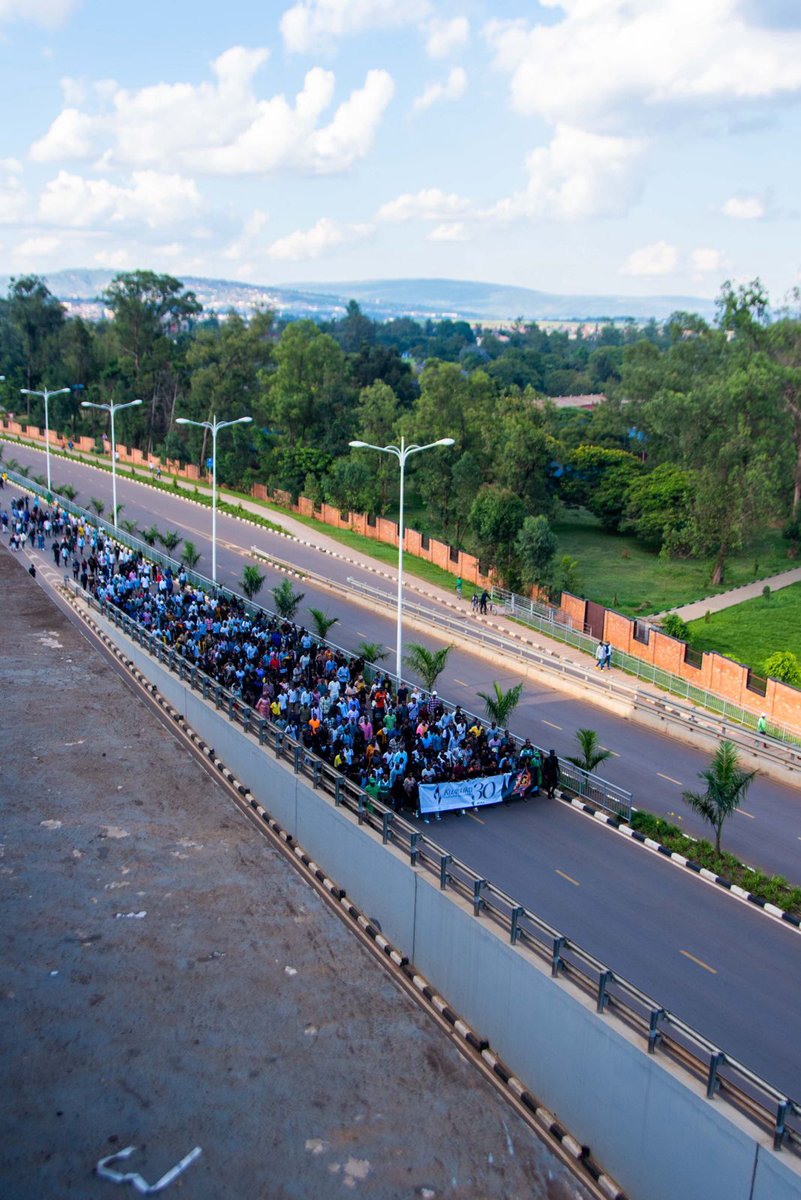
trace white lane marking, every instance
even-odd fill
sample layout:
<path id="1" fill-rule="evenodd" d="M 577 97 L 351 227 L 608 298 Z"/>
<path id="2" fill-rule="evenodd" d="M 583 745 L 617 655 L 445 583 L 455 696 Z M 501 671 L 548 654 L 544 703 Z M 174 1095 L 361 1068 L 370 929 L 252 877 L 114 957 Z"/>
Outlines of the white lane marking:
<path id="1" fill-rule="evenodd" d="M 580 883 L 569 875 L 558 869 L 555 869 L 556 873 L 564 879 L 569 882 L 573 885 L 579 888 Z"/>
<path id="2" fill-rule="evenodd" d="M 554 729 L 561 731 L 562 727 L 547 720 L 543 718 L 542 723 L 543 723 Z"/>
<path id="3" fill-rule="evenodd" d="M 658 776 L 678 786 L 683 786 L 682 782 L 668 775 L 664 774 L 660 772 L 655 772 Z"/>
<path id="4" fill-rule="evenodd" d="M 686 950 L 681 950 L 679 953 L 689 959 L 708 972 L 714 974 L 718 974 L 717 970 L 713 968 Z"/>

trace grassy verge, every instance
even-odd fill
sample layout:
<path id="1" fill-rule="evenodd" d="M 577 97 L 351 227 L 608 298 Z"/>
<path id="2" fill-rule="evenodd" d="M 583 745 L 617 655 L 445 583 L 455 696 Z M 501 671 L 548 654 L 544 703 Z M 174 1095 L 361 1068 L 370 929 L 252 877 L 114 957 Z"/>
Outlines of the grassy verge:
<path id="1" fill-rule="evenodd" d="M 590 514 L 571 514 L 553 526 L 559 541 L 558 555 L 567 554 L 579 560 L 583 594 L 604 605 L 628 615 L 651 614 L 680 606 L 791 568 L 796 564 L 787 557 L 787 545 L 778 530 L 767 530 L 755 538 L 747 553 L 742 553 L 729 560 L 723 587 L 713 587 L 710 582 L 713 565 L 712 560 L 663 560 L 631 536 L 607 533 Z"/>
<path id="2" fill-rule="evenodd" d="M 766 598 L 762 596 L 690 623 L 693 645 L 701 650 L 714 650 L 734 658 L 750 667 L 758 674 L 763 674 L 763 665 L 766 658 L 776 651 L 790 650 L 801 658 L 801 585 L 796 584 L 772 593 Z"/>
<path id="3" fill-rule="evenodd" d="M 714 847 L 708 840 L 691 838 L 679 829 L 662 818 L 641 811 L 633 814 L 631 824 L 632 828 L 721 876 L 789 913 L 801 917 L 801 887 L 790 885 L 782 875 L 772 876 L 742 863 L 734 856 L 725 852 L 717 855 Z"/>

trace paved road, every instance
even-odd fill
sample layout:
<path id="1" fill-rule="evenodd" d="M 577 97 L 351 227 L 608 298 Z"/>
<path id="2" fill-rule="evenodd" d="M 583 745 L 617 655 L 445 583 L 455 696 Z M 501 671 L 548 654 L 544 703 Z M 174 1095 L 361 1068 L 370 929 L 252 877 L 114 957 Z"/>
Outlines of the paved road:
<path id="1" fill-rule="evenodd" d="M 801 1089 L 801 1042 L 796 1002 L 801 976 L 801 936 L 560 805 L 533 800 L 527 804 L 482 811 L 477 817 L 449 818 L 434 828 L 441 844 L 560 929 L 776 1085 L 797 1094 Z M 690 748 L 536 684 L 530 684 L 515 727 L 524 732 L 546 731 L 559 750 L 570 740 L 570 730 L 589 722 L 620 755 L 608 775 L 635 786 L 642 805 L 654 808 L 657 795 L 679 796 L 681 783 L 692 782 L 692 766 L 704 758 Z M 748 807 L 759 815 L 737 817 L 728 840 L 760 837 L 765 845 L 771 830 L 777 856 L 790 843 L 790 861 L 797 862 L 801 826 L 798 792 L 763 780 Z M 120 496 L 125 492 L 126 514 L 143 522 L 187 528 L 200 546 L 208 511 L 186 508 L 183 501 L 119 480 Z M 380 613 L 348 606 L 308 587 L 307 600 L 344 617 L 335 630 L 344 644 L 355 644 L 363 637 L 391 643 L 393 621 Z M 467 651 L 454 651 L 446 692 L 466 704 L 498 674 Z M 221 580 L 235 582 L 248 555 L 236 543 L 250 545 L 251 530 L 223 517 L 218 530 L 226 545 L 217 549 Z M 94 473 L 84 493 L 102 496 L 107 477 Z M 279 538 L 282 557 L 295 556 L 293 544 Z"/>

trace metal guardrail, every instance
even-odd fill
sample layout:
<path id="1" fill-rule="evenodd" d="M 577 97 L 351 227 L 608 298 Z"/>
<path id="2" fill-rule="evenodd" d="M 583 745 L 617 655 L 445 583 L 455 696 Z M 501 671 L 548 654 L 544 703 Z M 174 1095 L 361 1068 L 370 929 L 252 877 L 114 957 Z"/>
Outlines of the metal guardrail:
<path id="1" fill-rule="evenodd" d="M 669 694 L 691 702 L 719 715 L 725 720 L 740 725 L 756 733 L 759 714 L 694 684 L 687 680 L 631 654 L 613 647 L 613 665 L 640 680 L 653 684 Z M 503 589 L 493 588 L 493 599 L 496 595 L 504 605 L 505 615 L 594 657 L 597 639 L 577 629 L 572 624 L 555 620 L 552 610 Z M 767 729 L 768 736 L 790 746 L 801 746 L 801 734 L 785 725 L 771 720 Z"/>
<path id="2" fill-rule="evenodd" d="M 549 965 L 552 975 L 564 979 L 594 999 L 599 1016 L 614 1015 L 642 1038 L 648 1053 L 663 1053 L 704 1085 L 709 1099 L 720 1097 L 772 1136 L 774 1150 L 788 1148 L 801 1155 L 801 1104 L 766 1081 L 592 955 L 437 844 L 417 826 L 370 797 L 349 780 L 222 687 L 113 606 L 101 604 L 74 585 L 74 591 L 146 651 L 214 705 L 276 757 L 310 782 L 312 787 L 332 797 L 334 803 L 405 854 L 413 868 L 423 869 L 438 879 L 442 890 L 452 890 L 471 904 L 476 918 L 490 920 L 508 936 L 511 943 L 525 948 Z"/>

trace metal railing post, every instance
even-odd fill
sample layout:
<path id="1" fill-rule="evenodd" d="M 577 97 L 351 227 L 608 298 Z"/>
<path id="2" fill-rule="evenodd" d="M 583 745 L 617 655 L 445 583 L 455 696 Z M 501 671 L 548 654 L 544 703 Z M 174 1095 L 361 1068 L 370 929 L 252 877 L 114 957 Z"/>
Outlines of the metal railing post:
<path id="1" fill-rule="evenodd" d="M 659 1044 L 662 1040 L 662 1034 L 658 1027 L 661 1020 L 665 1015 L 664 1008 L 651 1009 L 649 1020 L 648 1052 L 653 1054 Z"/>
<path id="2" fill-rule="evenodd" d="M 719 1068 L 726 1061 L 726 1057 L 723 1052 L 719 1051 L 712 1055 L 710 1059 L 707 1083 L 707 1097 L 712 1099 L 719 1089 L 720 1085 L 720 1081 L 718 1075 Z"/>
<path id="3" fill-rule="evenodd" d="M 422 835 L 417 831 L 411 833 L 410 838 L 410 866 L 417 866 L 419 855 L 419 845 Z"/>
<path id="4" fill-rule="evenodd" d="M 449 854 L 440 856 L 440 886 L 442 890 L 446 890 L 450 878 L 448 869 L 453 860 L 453 856 Z"/>
<path id="5" fill-rule="evenodd" d="M 561 935 L 554 938 L 552 948 L 551 971 L 553 977 L 557 977 L 563 966 L 563 962 L 561 954 L 566 942 L 566 937 Z"/>
<path id="6" fill-rule="evenodd" d="M 395 813 L 392 811 L 387 811 L 383 813 L 382 824 L 382 840 L 384 845 L 388 844 L 391 839 L 391 829 L 395 819 Z"/>
<path id="7" fill-rule="evenodd" d="M 481 894 L 487 883 L 486 879 L 479 879 L 473 881 L 473 910 L 475 916 L 479 916 L 482 908 L 486 905 Z"/>
<path id="8" fill-rule="evenodd" d="M 612 982 L 614 978 L 614 974 L 611 970 L 607 969 L 600 974 L 598 986 L 596 1010 L 599 1014 L 603 1014 L 606 1009 L 609 1002 L 609 996 L 607 990 L 608 984 Z"/>
<path id="9" fill-rule="evenodd" d="M 519 926 L 520 920 L 525 913 L 525 909 L 521 906 L 517 906 L 512 909 L 510 928 L 510 941 L 512 945 L 515 945 L 520 935 L 520 930 Z"/>

